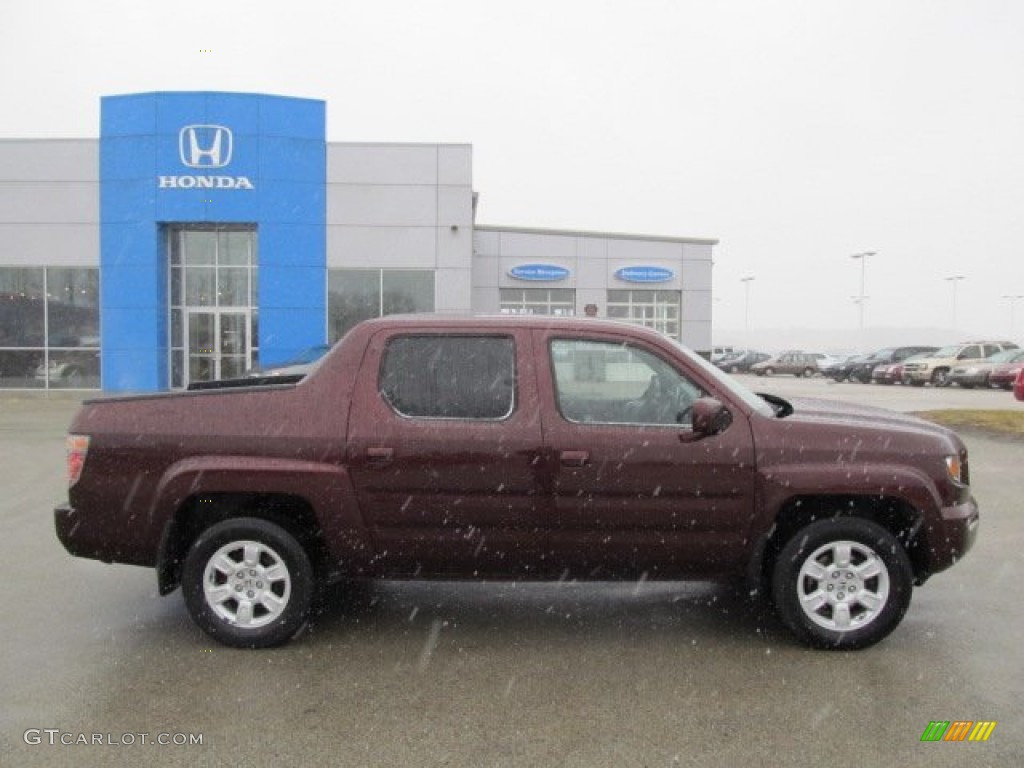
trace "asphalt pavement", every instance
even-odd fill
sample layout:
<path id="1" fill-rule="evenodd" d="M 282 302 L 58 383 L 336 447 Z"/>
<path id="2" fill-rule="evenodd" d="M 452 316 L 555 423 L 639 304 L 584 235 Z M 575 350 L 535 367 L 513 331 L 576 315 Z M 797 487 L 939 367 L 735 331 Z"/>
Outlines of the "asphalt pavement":
<path id="1" fill-rule="evenodd" d="M 268 651 L 233 650 L 212 644 L 189 620 L 179 592 L 160 598 L 152 570 L 80 560 L 66 554 L 54 536 L 51 508 L 64 498 L 63 433 L 77 404 L 72 400 L 0 396 L 0 561 L 3 565 L 3 652 L 0 656 L 0 766 L 240 765 L 367 766 L 823 766 L 1019 766 L 1024 764 L 1024 619 L 1017 579 L 1024 576 L 1024 442 L 965 434 L 982 521 L 978 543 L 963 561 L 916 590 L 905 622 L 883 643 L 860 652 L 813 651 L 796 644 L 769 613 L 716 586 L 703 584 L 516 584 L 385 583 L 333 590 L 310 629 L 285 648 Z M 778 379 L 757 389 L 879 403 L 902 410 L 925 410 L 954 395 L 960 407 L 1023 407 L 1004 393 L 918 390 Z M 930 721 L 996 721 L 987 742 L 921 742 Z"/>

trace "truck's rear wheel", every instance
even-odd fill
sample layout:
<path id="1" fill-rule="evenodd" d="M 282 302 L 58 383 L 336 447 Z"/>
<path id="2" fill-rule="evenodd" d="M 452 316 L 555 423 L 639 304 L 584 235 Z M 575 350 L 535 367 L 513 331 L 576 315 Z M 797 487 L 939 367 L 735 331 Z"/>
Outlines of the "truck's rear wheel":
<path id="1" fill-rule="evenodd" d="M 899 624 L 909 607 L 913 583 L 912 567 L 903 547 L 887 530 L 873 522 L 860 518 L 842 517 L 815 522 L 796 532 L 776 558 L 772 580 L 772 591 L 778 615 L 782 621 L 798 638 L 815 647 L 838 649 L 853 649 L 869 646 L 883 639 Z"/>
<path id="2" fill-rule="evenodd" d="M 234 518 L 214 525 L 202 532 L 192 545 L 186 557 L 182 574 L 182 585 L 185 601 L 193 620 L 213 638 L 229 646 L 256 648 L 275 646 L 288 641 L 304 627 L 308 619 L 314 588 L 314 577 L 309 558 L 300 543 L 281 526 L 259 518 Z"/>

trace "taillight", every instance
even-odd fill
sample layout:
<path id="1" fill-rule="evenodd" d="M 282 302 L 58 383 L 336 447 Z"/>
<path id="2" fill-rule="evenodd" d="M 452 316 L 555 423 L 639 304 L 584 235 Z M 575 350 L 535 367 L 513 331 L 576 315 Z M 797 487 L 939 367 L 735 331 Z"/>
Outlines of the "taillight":
<path id="1" fill-rule="evenodd" d="M 84 435 L 72 435 L 67 435 L 66 442 L 68 486 L 69 488 L 75 485 L 79 479 L 83 470 L 89 446 L 89 437 Z"/>

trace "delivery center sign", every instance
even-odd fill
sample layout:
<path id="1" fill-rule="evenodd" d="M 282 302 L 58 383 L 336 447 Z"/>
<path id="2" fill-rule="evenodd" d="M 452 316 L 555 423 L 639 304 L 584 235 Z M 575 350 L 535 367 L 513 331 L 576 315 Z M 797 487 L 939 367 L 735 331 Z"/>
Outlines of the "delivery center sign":
<path id="1" fill-rule="evenodd" d="M 248 176 L 230 174 L 226 169 L 230 166 L 234 156 L 235 142 L 233 133 L 228 126 L 205 124 L 190 124 L 182 127 L 178 134 L 178 157 L 182 166 L 190 172 L 178 175 L 157 175 L 158 189 L 206 189 L 229 190 L 254 190 L 255 186 Z M 204 171 L 218 171 L 218 173 L 204 173 Z"/>

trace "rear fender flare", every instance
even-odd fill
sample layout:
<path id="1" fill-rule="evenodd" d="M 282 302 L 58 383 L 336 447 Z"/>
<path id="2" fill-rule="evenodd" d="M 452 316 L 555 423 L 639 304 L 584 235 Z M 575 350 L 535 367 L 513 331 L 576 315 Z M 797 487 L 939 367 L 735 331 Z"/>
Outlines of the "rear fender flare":
<path id="1" fill-rule="evenodd" d="M 323 543 L 333 563 L 345 561 L 355 566 L 372 557 L 372 541 L 359 510 L 355 493 L 347 470 L 340 466 L 316 462 L 276 458 L 218 457 L 193 457 L 177 462 L 166 471 L 157 486 L 149 513 L 151 522 L 163 521 L 157 563 L 161 592 L 171 591 L 177 584 L 168 580 L 178 519 L 178 512 L 188 499 L 207 494 L 286 495 L 304 500 L 312 509 L 322 533 Z"/>

